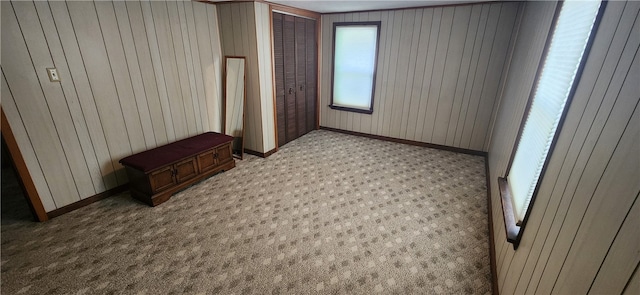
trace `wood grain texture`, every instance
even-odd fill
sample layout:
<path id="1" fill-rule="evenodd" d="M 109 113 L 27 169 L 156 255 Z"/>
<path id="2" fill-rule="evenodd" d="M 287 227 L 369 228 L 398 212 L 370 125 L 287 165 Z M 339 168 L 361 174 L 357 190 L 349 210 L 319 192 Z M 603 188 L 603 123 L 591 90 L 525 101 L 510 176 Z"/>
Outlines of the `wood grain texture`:
<path id="1" fill-rule="evenodd" d="M 30 206 L 34 214 L 37 221 L 44 221 L 49 220 L 45 210 L 30 173 L 23 155 L 20 151 L 15 137 L 8 123 L 4 110 L 0 107 L 1 118 L 2 136 L 3 143 L 7 143 L 6 144 L 7 152 L 9 155 L 16 172 L 24 189 L 25 197 L 29 200 Z M 3 74 L 2 81 L 2 95 L 11 95 L 6 86 L 6 82 Z M 6 146 L 3 144 L 3 148 Z"/>
<path id="2" fill-rule="evenodd" d="M 278 122 L 278 148 L 283 145 L 315 129 L 317 81 L 317 61 L 315 39 L 316 41 L 316 24 L 315 20 L 279 13 L 273 11 L 275 78 L 277 101 L 276 115 Z"/>
<path id="3" fill-rule="evenodd" d="M 2 3 L 3 42 L 2 71 L 6 81 L 3 91 L 3 106 L 21 152 L 25 155 L 27 167 L 46 211 L 51 211 L 127 183 L 126 174 L 117 161 L 127 155 L 194 134 L 219 128 L 221 118 L 208 110 L 207 103 L 213 107 L 220 102 L 220 51 L 218 38 L 216 9 L 214 5 L 195 2 L 172 1 L 166 2 L 52 2 L 6 1 Z M 44 69 L 50 67 L 57 67 L 61 82 L 50 82 Z M 197 22 L 194 11 L 203 12 Z"/>
<path id="4" fill-rule="evenodd" d="M 640 202 L 638 202 L 638 195 L 636 195 L 634 204 L 626 215 L 623 223 L 619 230 L 615 233 L 615 239 L 609 248 L 600 268 L 589 290 L 593 294 L 603 294 L 609 292 L 622 294 L 630 274 L 637 268 L 640 262 L 640 253 L 636 251 L 629 257 L 630 249 L 640 244 L 640 237 L 637 233 L 637 225 L 640 224 Z M 639 291 L 636 287 L 636 293 Z"/>
<path id="5" fill-rule="evenodd" d="M 637 219 L 638 212 L 634 208 L 640 188 L 636 179 L 638 164 L 638 136 L 640 129 L 638 118 L 638 104 L 637 83 L 640 66 L 637 55 L 640 45 L 638 14 L 640 7 L 636 2 L 608 2 L 583 72 L 557 141 L 537 195 L 519 247 L 516 251 L 506 242 L 502 218 L 494 218 L 494 225 L 499 289 L 502 294 L 575 293 L 621 293 L 637 268 L 639 247 L 628 223 Z M 490 181 L 504 177 L 527 100 L 533 86 L 535 70 L 538 66 L 555 7 L 554 3 L 531 2 L 526 4 L 519 33 L 516 40 L 512 64 L 498 110 L 489 151 Z M 492 215 L 501 214 L 499 195 L 491 182 Z"/>
<path id="6" fill-rule="evenodd" d="M 484 151 L 488 148 L 485 143 L 494 113 L 492 109 L 498 96 L 498 90 L 503 82 L 503 67 L 509 54 L 509 42 L 513 31 L 519 3 L 497 3 L 491 4 L 457 5 L 458 6 L 323 15 L 322 45 L 321 126 L 391 137 Z M 339 21 L 382 21 L 374 98 L 374 112 L 370 115 L 327 109 L 331 96 L 332 24 Z"/>
<path id="7" fill-rule="evenodd" d="M 639 265 L 638 267 L 637 265 L 636 268 L 632 276 L 629 280 L 623 291 L 622 295 L 627 295 L 638 294 L 639 291 L 640 293 L 640 273 L 638 270 Z"/>
<path id="8" fill-rule="evenodd" d="M 90 176 L 87 163 L 73 156 L 76 155 L 82 155 L 83 151 L 80 145 L 79 138 L 74 128 L 61 128 L 58 126 L 75 126 L 66 101 L 65 94 L 62 90 L 60 83 L 50 83 L 46 73 L 41 71 L 37 74 L 41 87 L 42 93 L 47 101 L 46 105 L 49 111 L 55 125 L 55 131 L 60 139 L 59 141 L 62 146 L 64 155 L 66 159 L 77 189 L 79 195 L 87 195 L 94 194 L 93 180 Z M 53 64 L 53 62 L 41 25 L 37 24 L 38 14 L 33 3 L 29 2 L 23 3 L 13 3 L 20 27 L 31 56 L 31 60 L 34 68 L 45 68 Z M 73 202 L 72 198 L 66 202 Z"/>
<path id="9" fill-rule="evenodd" d="M 58 132 L 55 127 L 54 121 L 41 84 L 42 80 L 34 70 L 34 66 L 21 31 L 18 19 L 12 7 L 13 3 L 3 2 L 2 14 L 3 42 L 3 53 L 11 58 L 2 58 L 2 68 L 8 87 L 12 95 L 8 97 L 12 104 L 16 106 L 16 114 L 20 117 L 11 116 L 7 117 L 14 133 L 21 132 L 20 128 L 14 125 L 24 126 L 26 130 L 29 141 L 39 158 L 38 162 L 42 170 L 55 205 L 59 203 L 68 204 L 80 200 L 79 193 L 68 162 L 67 157 Z M 6 112 L 15 111 L 10 108 L 6 108 Z M 7 102 L 3 101 L 3 105 Z"/>
<path id="10" fill-rule="evenodd" d="M 245 148 L 259 152 L 269 151 L 275 148 L 275 125 L 273 121 L 275 114 L 273 110 L 273 96 L 271 72 L 271 43 L 269 19 L 270 12 L 266 4 L 262 3 L 242 2 L 244 3 L 228 3 L 218 6 L 220 18 L 218 22 L 223 56 L 245 56 L 247 63 L 247 101 L 245 139 Z"/>
<path id="11" fill-rule="evenodd" d="M 273 66 L 272 51 L 273 45 L 271 41 L 272 32 L 271 11 L 269 4 L 258 2 L 254 2 L 255 8 L 256 29 L 259 71 L 261 106 L 263 133 L 263 148 L 265 152 L 275 149 L 277 145 L 276 142 L 274 101 L 273 82 Z"/>

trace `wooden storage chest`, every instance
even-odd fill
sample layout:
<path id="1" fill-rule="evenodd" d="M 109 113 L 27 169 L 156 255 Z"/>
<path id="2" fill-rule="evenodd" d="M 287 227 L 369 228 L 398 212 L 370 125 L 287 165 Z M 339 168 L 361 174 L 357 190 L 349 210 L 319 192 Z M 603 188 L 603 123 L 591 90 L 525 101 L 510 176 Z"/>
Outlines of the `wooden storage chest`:
<path id="1" fill-rule="evenodd" d="M 130 183 L 131 196 L 153 206 L 166 202 L 175 192 L 222 171 L 226 171 L 235 167 L 235 162 L 232 156 L 231 144 L 233 137 L 213 132 L 208 132 L 202 134 L 139 153 L 122 159 L 120 163 L 125 166 Z"/>

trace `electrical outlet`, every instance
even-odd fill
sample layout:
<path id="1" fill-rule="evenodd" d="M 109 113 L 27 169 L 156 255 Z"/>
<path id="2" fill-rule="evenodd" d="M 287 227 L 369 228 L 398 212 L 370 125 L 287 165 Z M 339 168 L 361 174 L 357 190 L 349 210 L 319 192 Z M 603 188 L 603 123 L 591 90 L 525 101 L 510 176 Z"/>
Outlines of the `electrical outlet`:
<path id="1" fill-rule="evenodd" d="M 47 68 L 47 72 L 50 80 L 52 82 L 59 82 L 60 80 L 59 75 L 58 77 L 57 69 L 55 68 Z"/>

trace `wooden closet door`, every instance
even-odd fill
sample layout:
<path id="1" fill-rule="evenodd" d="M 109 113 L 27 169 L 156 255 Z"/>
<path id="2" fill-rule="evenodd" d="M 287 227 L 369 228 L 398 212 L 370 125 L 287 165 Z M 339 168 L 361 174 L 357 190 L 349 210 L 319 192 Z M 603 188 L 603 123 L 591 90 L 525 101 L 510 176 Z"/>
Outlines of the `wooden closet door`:
<path id="1" fill-rule="evenodd" d="M 273 27 L 274 49 L 274 62 L 276 98 L 276 123 L 278 139 L 277 140 L 278 146 L 284 145 L 286 142 L 286 132 L 285 91 L 286 91 L 284 83 L 284 62 L 283 15 L 279 13 L 273 13 Z"/>
<path id="2" fill-rule="evenodd" d="M 317 117 L 317 66 L 316 21 L 311 19 L 305 19 L 306 47 L 306 80 L 305 84 L 306 112 L 305 118 L 306 120 L 306 132 L 310 132 L 316 128 Z"/>
<path id="3" fill-rule="evenodd" d="M 306 28 L 305 19 L 303 18 L 296 17 L 295 24 L 295 44 L 296 54 L 295 58 L 296 72 L 296 111 L 297 137 L 300 137 L 308 132 L 306 124 L 307 111 L 306 104 L 306 89 L 305 85 L 307 81 L 306 78 L 306 58 L 307 60 L 306 51 Z"/>
<path id="4" fill-rule="evenodd" d="M 317 67 L 316 20 L 297 17 L 273 12 L 274 60 L 276 96 L 276 120 L 278 135 L 278 143 L 279 147 L 303 135 L 316 128 L 317 116 Z"/>
<path id="5" fill-rule="evenodd" d="M 297 128 L 296 103 L 296 86 L 295 41 L 295 17 L 290 15 L 284 15 L 284 21 L 283 25 L 284 29 L 283 39 L 284 49 L 284 74 L 285 96 L 286 138 L 286 143 L 298 137 Z"/>

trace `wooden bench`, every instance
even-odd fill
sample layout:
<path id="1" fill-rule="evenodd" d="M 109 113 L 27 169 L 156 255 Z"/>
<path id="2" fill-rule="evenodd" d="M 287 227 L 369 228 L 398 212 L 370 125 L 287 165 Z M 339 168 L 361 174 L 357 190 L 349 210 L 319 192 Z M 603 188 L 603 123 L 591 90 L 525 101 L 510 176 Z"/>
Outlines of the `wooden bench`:
<path id="1" fill-rule="evenodd" d="M 176 192 L 195 183 L 222 171 L 226 171 L 235 167 L 235 162 L 232 156 L 231 144 L 234 137 L 213 132 L 208 132 L 123 158 L 119 162 L 125 166 L 130 183 L 131 195 L 153 207 L 166 201 Z"/>

